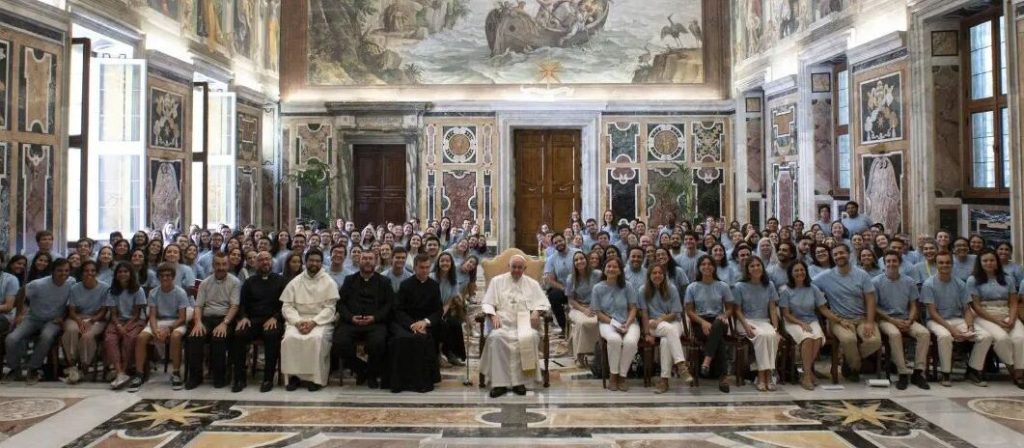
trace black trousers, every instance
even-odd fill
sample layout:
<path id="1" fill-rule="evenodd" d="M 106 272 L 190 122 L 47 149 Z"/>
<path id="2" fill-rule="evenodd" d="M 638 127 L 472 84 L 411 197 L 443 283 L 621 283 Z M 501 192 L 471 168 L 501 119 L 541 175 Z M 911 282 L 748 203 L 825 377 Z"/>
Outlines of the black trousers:
<path id="1" fill-rule="evenodd" d="M 335 329 L 332 350 L 332 357 L 342 360 L 342 366 L 347 366 L 358 374 L 364 374 L 370 377 L 381 377 L 384 373 L 385 364 L 387 359 L 387 338 L 388 334 L 387 325 L 383 323 L 377 323 L 366 326 L 357 326 L 350 323 L 340 323 Z M 356 357 L 356 342 L 364 342 L 366 351 L 368 355 L 368 362 L 364 363 Z"/>
<path id="2" fill-rule="evenodd" d="M 262 327 L 269 318 L 250 318 L 251 325 L 245 329 L 236 331 L 232 339 L 229 359 L 232 369 L 234 381 L 238 381 L 246 379 L 246 360 L 249 347 L 254 340 L 260 340 L 264 343 L 265 359 L 263 381 L 273 381 L 277 368 L 285 323 L 279 320 L 277 326 L 274 330 L 266 330 Z"/>
<path id="3" fill-rule="evenodd" d="M 726 364 L 727 360 L 726 357 L 727 353 L 726 346 L 724 339 L 728 331 L 728 325 L 715 316 L 702 316 L 703 319 L 712 322 L 712 327 L 710 333 L 705 340 L 704 349 L 705 356 L 711 357 L 710 373 L 712 378 L 718 378 L 725 375 L 727 368 Z M 695 330 L 703 332 L 698 325 Z"/>
<path id="4" fill-rule="evenodd" d="M 213 337 L 213 330 L 224 321 L 224 316 L 205 316 L 201 318 L 206 331 L 205 335 L 197 337 L 189 336 L 186 342 L 186 354 L 188 362 L 188 368 L 189 382 L 195 384 L 201 383 L 203 378 L 204 356 L 205 345 L 209 343 L 210 371 L 216 384 L 222 384 L 226 383 L 228 345 L 233 333 L 234 325 L 228 325 L 226 335 L 222 337 Z"/>
<path id="5" fill-rule="evenodd" d="M 563 289 L 549 288 L 547 291 L 547 296 L 555 319 L 559 326 L 564 332 L 566 328 L 566 314 L 565 307 L 568 302 L 568 298 Z"/>
<path id="6" fill-rule="evenodd" d="M 452 354 L 464 360 L 467 358 L 465 346 L 464 334 L 462 325 L 463 321 L 451 316 L 444 316 L 441 320 L 438 330 L 438 342 L 441 346 L 440 352 L 446 354 Z"/>

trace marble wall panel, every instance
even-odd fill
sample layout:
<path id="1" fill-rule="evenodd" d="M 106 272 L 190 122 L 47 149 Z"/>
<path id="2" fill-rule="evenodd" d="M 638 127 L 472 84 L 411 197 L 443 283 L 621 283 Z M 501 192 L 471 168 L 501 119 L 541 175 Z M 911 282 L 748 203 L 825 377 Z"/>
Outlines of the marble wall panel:
<path id="1" fill-rule="evenodd" d="M 726 193 L 724 172 L 721 168 L 708 167 L 693 170 L 693 182 L 695 186 L 697 215 L 700 217 L 718 217 L 723 216 L 723 206 Z"/>
<path id="2" fill-rule="evenodd" d="M 3 170 L 0 170 L 0 228 L 0 249 L 12 252 L 33 252 L 36 248 L 34 236 L 37 230 L 53 230 L 58 245 L 64 237 L 63 224 L 64 208 L 54 204 L 61 204 L 64 194 L 62 169 L 65 141 L 61 109 L 64 100 L 63 77 L 66 53 L 64 29 L 50 28 L 37 22 L 24 20 L 13 14 L 0 14 L 0 141 Z"/>
<path id="3" fill-rule="evenodd" d="M 686 197 L 682 205 L 672 198 L 680 193 L 668 193 L 666 189 L 679 189 L 679 182 L 691 182 L 692 176 L 679 177 L 680 168 L 686 169 L 685 173 L 695 173 L 704 167 L 725 170 L 731 165 L 725 150 L 729 147 L 730 121 L 719 117 L 694 117 L 666 115 L 623 116 L 619 117 L 610 115 L 603 118 L 601 139 L 603 156 L 600 161 L 600 169 L 608 174 L 602 178 L 606 183 L 601 190 L 600 203 L 614 210 L 619 218 L 639 217 L 652 225 L 660 224 L 669 210 L 675 212 L 677 216 L 689 219 L 700 209 L 714 210 L 716 215 L 729 208 L 728 181 L 721 174 L 714 182 L 722 181 L 716 202 L 700 202 L 699 192 L 692 192 L 693 197 Z M 701 186 L 706 195 L 713 189 L 705 184 Z M 633 187 L 633 182 L 638 182 L 639 189 Z"/>
<path id="4" fill-rule="evenodd" d="M 325 217 L 333 210 L 349 210 L 347 202 L 340 204 L 334 202 L 335 195 L 348 201 L 351 187 L 349 182 L 350 170 L 345 164 L 351 164 L 351 151 L 345 151 L 348 155 L 348 160 L 341 156 L 338 161 L 335 155 L 337 150 L 334 144 L 333 126 L 319 121 L 295 124 L 289 166 L 282 172 L 286 176 L 306 167 L 309 160 L 315 159 L 329 165 L 338 180 L 326 188 L 321 184 L 293 185 L 296 203 L 294 209 L 285 219 Z"/>
<path id="5" fill-rule="evenodd" d="M 623 163 L 638 162 L 638 157 L 637 150 L 639 146 L 640 132 L 640 127 L 638 123 L 618 123 L 610 123 L 606 126 L 608 146 L 607 151 L 608 157 L 606 162 L 611 163 Z"/>
<path id="6" fill-rule="evenodd" d="M 20 76 L 18 130 L 22 132 L 41 134 L 54 134 L 56 130 L 56 116 L 58 108 L 58 55 L 52 52 L 28 46 L 22 46 Z"/>
<path id="7" fill-rule="evenodd" d="M 686 160 L 686 128 L 684 123 L 668 123 L 656 124 L 650 123 L 647 127 L 647 161 L 669 162 Z M 694 132 L 694 146 L 699 146 L 703 152 L 714 152 L 714 145 L 720 143 L 716 136 L 710 133 L 707 146 L 697 141 L 698 137 L 709 133 L 703 132 L 700 135 L 695 127 Z"/>
<path id="8" fill-rule="evenodd" d="M 796 115 L 796 104 L 790 103 L 771 108 L 770 125 L 771 157 L 784 157 L 796 155 L 798 146 Z"/>
<path id="9" fill-rule="evenodd" d="M 281 150 L 284 155 L 281 159 L 281 165 L 280 170 L 282 183 L 279 193 L 280 198 L 276 216 L 278 217 L 279 226 L 286 227 L 290 227 L 293 222 L 291 219 L 291 210 L 290 205 L 291 199 L 288 188 L 286 187 L 287 183 L 283 175 L 289 172 L 291 164 L 290 158 L 288 155 L 292 153 L 291 148 L 293 144 L 290 136 L 295 135 L 292 130 L 287 127 L 283 127 L 282 132 L 282 141 Z"/>
<path id="10" fill-rule="evenodd" d="M 861 130 L 860 143 L 866 145 L 903 139 L 904 132 L 903 119 L 904 104 L 903 97 L 903 76 L 899 71 L 860 82 L 858 90 L 859 94 L 859 106 Z"/>
<path id="11" fill-rule="evenodd" d="M 257 168 L 241 166 L 237 168 L 237 204 L 236 208 L 237 212 L 237 225 L 240 227 L 256 223 L 256 204 L 258 181 L 256 172 Z"/>
<path id="12" fill-rule="evenodd" d="M 798 185 L 797 184 L 797 163 L 783 163 L 781 164 L 773 164 L 773 185 L 774 215 L 780 222 L 789 223 L 797 218 Z"/>
<path id="13" fill-rule="evenodd" d="M 876 155 L 902 152 L 902 158 L 892 160 L 901 163 L 901 167 L 893 168 L 904 177 L 898 182 L 914 182 L 907 176 L 909 164 L 914 163 L 909 156 L 909 120 L 907 116 L 906 89 L 910 84 L 908 58 L 901 49 L 880 57 L 890 58 L 883 63 L 865 68 L 855 69 L 851 85 L 851 108 L 850 131 L 852 148 L 851 183 L 851 197 L 863 205 L 868 199 L 869 189 L 877 195 L 878 189 L 865 183 L 870 166 L 863 163 L 865 155 Z M 961 177 L 961 170 L 958 165 L 953 171 L 954 176 L 938 171 L 936 177 Z M 900 215 L 900 226 L 906 225 L 906 212 Z M 932 194 L 935 192 L 915 192 L 915 194 Z M 899 202 L 905 204 L 908 198 L 904 197 Z M 951 97 L 961 95 L 957 90 Z M 942 98 L 944 103 L 949 98 Z M 901 190 L 902 195 L 908 193 Z"/>
<path id="14" fill-rule="evenodd" d="M 469 218 L 479 225 L 482 233 L 493 239 L 497 237 L 498 227 L 496 218 L 499 212 L 494 187 L 498 182 L 497 155 L 498 135 L 496 119 L 492 116 L 424 117 L 424 126 L 421 134 L 422 150 L 419 167 L 411 167 L 409 173 L 418 168 L 422 180 L 419 184 L 416 201 L 422 218 L 438 219 L 446 215 L 458 223 L 464 218 Z"/>
<path id="15" fill-rule="evenodd" d="M 827 195 L 832 193 L 832 188 L 835 182 L 834 174 L 835 170 L 835 152 L 833 144 L 834 133 L 832 124 L 833 118 L 832 99 L 824 97 L 812 99 L 812 119 L 814 131 L 815 182 L 814 187 L 816 195 Z"/>
<path id="16" fill-rule="evenodd" d="M 175 228 L 182 228 L 184 205 L 183 183 L 184 167 L 183 161 L 179 159 L 167 159 L 151 158 L 148 163 L 149 171 L 148 183 L 150 200 L 148 209 L 149 215 L 148 221 L 151 228 L 161 229 L 170 222 Z"/>
<path id="17" fill-rule="evenodd" d="M 676 168 L 649 168 L 647 175 L 649 185 L 647 194 L 646 203 L 649 219 L 647 224 L 653 228 L 663 223 L 668 213 L 678 213 L 679 208 L 685 205 L 681 196 L 676 194 L 666 187 L 673 177 L 678 176 L 679 170 Z"/>
<path id="18" fill-rule="evenodd" d="M 20 153 L 18 195 L 18 202 L 21 215 L 18 236 L 18 247 L 27 252 L 35 251 L 38 247 L 34 238 L 37 231 L 53 229 L 54 203 L 54 147 L 50 145 L 23 143 L 20 147 Z"/>
<path id="19" fill-rule="evenodd" d="M 702 121 L 693 123 L 693 131 L 694 161 L 697 163 L 719 163 L 723 161 L 723 150 L 725 126 L 724 122 L 720 121 Z"/>
<path id="20" fill-rule="evenodd" d="M 175 150 L 183 150 L 185 136 L 186 100 L 185 96 L 179 92 L 172 92 L 151 84 L 150 91 L 150 121 L 149 146 L 154 149 Z"/>
<path id="21" fill-rule="evenodd" d="M 617 218 L 631 218 L 640 215 L 638 196 L 640 183 L 639 169 L 626 167 L 620 167 L 607 170 L 607 199 L 608 197 L 607 209 L 611 209 Z"/>
<path id="22" fill-rule="evenodd" d="M 308 123 L 297 125 L 295 162 L 302 163 L 306 160 L 313 158 L 326 163 L 332 163 L 329 157 L 333 144 L 333 129 L 331 125 L 322 123 Z"/>
<path id="23" fill-rule="evenodd" d="M 271 228 L 277 228 L 277 217 L 275 204 L 277 204 L 274 186 L 275 182 L 275 174 L 272 166 L 263 166 L 260 170 L 260 180 L 259 201 L 261 221 L 261 226 Z"/>
<path id="24" fill-rule="evenodd" d="M 764 156 L 763 120 L 760 115 L 746 118 L 747 152 L 747 173 L 748 179 L 747 192 L 760 192 L 764 190 L 764 170 L 765 172 Z"/>
<path id="25" fill-rule="evenodd" d="M 0 39 L 0 130 L 4 130 L 9 129 L 11 82 L 11 76 L 10 76 L 12 64 L 11 57 L 11 41 Z"/>
<path id="26" fill-rule="evenodd" d="M 960 66 L 936 66 L 932 67 L 934 110 L 933 116 L 935 173 L 959 173 L 962 165 L 961 137 Z M 956 175 L 936 175 L 935 180 L 937 193 L 944 197 L 955 197 L 962 188 L 962 176 Z"/>
<path id="27" fill-rule="evenodd" d="M 260 155 L 260 116 L 251 113 L 239 112 L 237 116 L 237 131 L 238 159 L 243 162 L 258 162 Z"/>
<path id="28" fill-rule="evenodd" d="M 446 164 L 472 164 L 476 163 L 476 158 L 478 143 L 476 126 L 443 126 L 441 145 L 442 162 Z"/>
<path id="29" fill-rule="evenodd" d="M 443 172 L 441 199 L 442 216 L 448 216 L 455 222 L 461 223 L 464 218 L 477 223 L 478 214 L 477 189 L 478 183 L 477 172 L 465 170 Z"/>
<path id="30" fill-rule="evenodd" d="M 11 211 L 12 177 L 12 167 L 11 165 L 12 149 L 9 142 L 0 142 L 0 250 L 5 250 L 9 247 L 10 241 L 9 237 L 11 229 L 10 224 Z"/>
<path id="31" fill-rule="evenodd" d="M 861 157 L 861 172 L 864 173 L 865 196 L 862 206 L 865 214 L 873 222 L 883 223 L 887 232 L 892 233 L 900 232 L 903 220 L 903 196 L 904 174 L 903 155 L 901 151 L 885 154 L 866 154 Z"/>

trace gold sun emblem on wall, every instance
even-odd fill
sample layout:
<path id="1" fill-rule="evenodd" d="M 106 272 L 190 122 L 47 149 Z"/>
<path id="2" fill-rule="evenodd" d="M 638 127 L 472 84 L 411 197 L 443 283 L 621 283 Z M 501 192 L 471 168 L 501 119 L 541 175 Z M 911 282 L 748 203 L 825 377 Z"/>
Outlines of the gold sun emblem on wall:
<path id="1" fill-rule="evenodd" d="M 171 421 L 175 422 L 183 426 L 189 426 L 196 423 L 190 419 L 197 419 L 207 417 L 211 417 L 213 414 L 197 412 L 213 407 L 212 405 L 188 408 L 189 402 L 185 401 L 171 408 L 168 408 L 156 403 L 151 403 L 152 411 L 137 412 L 125 413 L 136 418 L 124 423 L 133 423 L 151 421 L 148 430 Z"/>
<path id="2" fill-rule="evenodd" d="M 886 429 L 884 421 L 895 422 L 910 424 L 910 422 L 895 417 L 906 415 L 902 412 L 895 412 L 879 411 L 880 403 L 875 403 L 864 407 L 860 407 L 842 400 L 843 408 L 836 407 L 822 406 L 825 410 L 832 411 L 824 414 L 846 418 L 842 423 L 845 427 L 858 422 L 864 421 L 882 429 Z"/>
<path id="3" fill-rule="evenodd" d="M 538 63 L 538 81 L 544 83 L 561 83 L 561 82 L 558 76 L 563 69 L 563 68 L 560 62 L 552 60 L 549 60 Z"/>

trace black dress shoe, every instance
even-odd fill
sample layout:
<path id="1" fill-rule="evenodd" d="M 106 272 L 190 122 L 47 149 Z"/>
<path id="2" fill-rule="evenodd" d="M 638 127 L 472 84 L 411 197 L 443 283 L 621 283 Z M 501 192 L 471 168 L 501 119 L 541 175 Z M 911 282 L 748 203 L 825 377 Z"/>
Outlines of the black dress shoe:
<path id="1" fill-rule="evenodd" d="M 261 393 L 265 393 L 271 391 L 274 387 L 274 382 L 272 381 L 265 381 L 261 383 L 260 390 Z"/>
<path id="2" fill-rule="evenodd" d="M 307 387 L 308 391 L 313 392 L 319 391 L 324 387 L 314 382 L 308 382 Z"/>
<path id="3" fill-rule="evenodd" d="M 373 389 L 377 389 L 381 386 L 380 385 L 377 378 L 375 377 L 370 377 L 366 382 L 368 388 Z"/>
<path id="4" fill-rule="evenodd" d="M 513 393 L 517 395 L 522 396 L 526 394 L 527 390 L 524 385 L 517 385 L 512 388 Z"/>
<path id="5" fill-rule="evenodd" d="M 896 388 L 899 390 L 903 390 L 907 389 L 909 382 L 909 375 L 904 374 L 900 374 L 898 380 L 896 384 Z"/>
<path id="6" fill-rule="evenodd" d="M 246 388 L 247 384 L 244 382 L 235 382 L 232 387 L 231 392 L 236 393 L 240 392 Z"/>
<path id="7" fill-rule="evenodd" d="M 923 390 L 930 390 L 930 386 L 928 383 L 922 370 L 915 370 L 911 376 L 911 383 Z"/>
<path id="8" fill-rule="evenodd" d="M 356 375 L 356 385 L 364 385 L 367 381 L 367 377 L 365 373 L 366 372 L 357 372 Z"/>
<path id="9" fill-rule="evenodd" d="M 300 381 L 298 377 L 292 376 L 290 376 L 288 382 L 286 386 L 286 391 L 290 391 L 289 392 L 297 390 L 300 386 Z"/>
<path id="10" fill-rule="evenodd" d="M 504 387 L 495 387 L 490 390 L 489 395 L 492 398 L 497 398 L 502 396 L 508 393 L 508 388 Z"/>
<path id="11" fill-rule="evenodd" d="M 192 390 L 196 389 L 199 385 L 200 383 L 192 381 L 187 381 L 184 388 L 186 390 Z"/>
<path id="12" fill-rule="evenodd" d="M 219 389 L 226 387 L 228 385 L 228 381 L 226 380 L 220 379 L 222 380 L 214 380 L 214 388 Z"/>

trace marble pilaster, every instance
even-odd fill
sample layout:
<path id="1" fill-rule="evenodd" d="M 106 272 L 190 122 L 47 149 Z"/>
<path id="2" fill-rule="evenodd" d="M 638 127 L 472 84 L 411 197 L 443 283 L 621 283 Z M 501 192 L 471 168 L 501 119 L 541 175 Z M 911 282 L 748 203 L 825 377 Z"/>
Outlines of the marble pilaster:
<path id="1" fill-rule="evenodd" d="M 934 144 L 933 119 L 934 104 L 932 90 L 931 26 L 927 23 L 969 2 L 962 0 L 924 0 L 908 6 L 908 18 L 909 26 L 906 38 L 908 44 L 910 65 L 910 78 L 915 81 L 907 85 L 909 104 L 909 132 L 913 136 L 909 141 L 908 158 L 914 162 L 905 165 L 907 173 L 905 181 L 906 189 L 913 194 L 914 200 L 909 201 L 906 208 L 909 220 L 909 234 L 934 233 L 938 228 L 938 215 L 934 194 L 936 182 L 935 157 L 932 149 Z"/>
<path id="2" fill-rule="evenodd" d="M 747 173 L 750 168 L 748 154 L 748 132 L 746 122 L 748 113 L 746 106 L 747 92 L 764 87 L 766 72 L 760 71 L 734 83 L 734 92 L 736 116 L 734 128 L 734 154 L 735 172 L 741 175 L 735 176 L 736 184 L 733 189 L 735 198 L 733 202 L 736 212 L 734 219 L 745 221 L 751 216 L 747 194 L 749 187 L 749 178 L 742 173 Z M 762 119 L 761 157 L 762 189 L 766 182 L 764 160 L 765 149 L 764 116 L 766 108 L 763 95 L 758 95 L 760 102 L 760 112 Z"/>
<path id="3" fill-rule="evenodd" d="M 798 185 L 798 216 L 806 222 L 816 217 L 815 195 L 816 171 L 814 114 L 812 84 L 812 73 L 823 71 L 820 64 L 844 53 L 847 49 L 852 36 L 852 30 L 844 30 L 815 41 L 803 49 L 799 55 L 799 72 L 797 82 L 799 94 L 797 111 L 798 147 L 798 177 L 801 181 Z"/>

